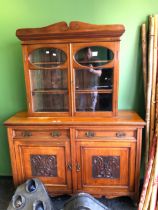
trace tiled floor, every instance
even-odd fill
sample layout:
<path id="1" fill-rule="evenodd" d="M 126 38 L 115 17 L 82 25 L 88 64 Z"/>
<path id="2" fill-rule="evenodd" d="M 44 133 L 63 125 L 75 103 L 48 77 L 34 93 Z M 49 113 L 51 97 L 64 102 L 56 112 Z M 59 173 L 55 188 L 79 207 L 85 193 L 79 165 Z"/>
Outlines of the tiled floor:
<path id="1" fill-rule="evenodd" d="M 8 205 L 11 198 L 14 193 L 15 189 L 14 189 L 11 177 L 0 177 L 0 210 L 7 210 Z M 127 197 L 120 197 L 122 198 L 109 199 L 111 200 L 104 198 L 97 199 L 100 201 L 112 210 L 135 210 L 138 208 L 134 207 L 134 206 L 132 201 Z M 70 198 L 70 196 L 62 196 L 58 197 L 52 198 L 52 201 L 55 207 L 55 210 L 60 210 L 63 206 L 64 202 Z M 32 209 L 27 209 L 30 210 Z"/>

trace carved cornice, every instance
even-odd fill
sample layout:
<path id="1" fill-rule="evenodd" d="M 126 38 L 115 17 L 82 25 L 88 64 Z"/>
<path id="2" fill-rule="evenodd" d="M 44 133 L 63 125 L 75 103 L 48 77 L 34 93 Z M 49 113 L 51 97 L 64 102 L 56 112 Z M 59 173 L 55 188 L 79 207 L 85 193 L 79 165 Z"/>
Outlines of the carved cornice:
<path id="1" fill-rule="evenodd" d="M 76 21 L 71 21 L 69 25 L 65 22 L 61 22 L 50 25 L 45 27 L 37 28 L 29 28 L 19 29 L 16 31 L 16 35 L 19 39 L 23 41 L 34 40 L 45 40 L 56 39 L 85 38 L 92 38 L 97 37 L 95 38 L 102 37 L 119 37 L 123 34 L 125 30 L 124 26 L 119 24 L 111 25 L 98 25 L 92 24 Z"/>

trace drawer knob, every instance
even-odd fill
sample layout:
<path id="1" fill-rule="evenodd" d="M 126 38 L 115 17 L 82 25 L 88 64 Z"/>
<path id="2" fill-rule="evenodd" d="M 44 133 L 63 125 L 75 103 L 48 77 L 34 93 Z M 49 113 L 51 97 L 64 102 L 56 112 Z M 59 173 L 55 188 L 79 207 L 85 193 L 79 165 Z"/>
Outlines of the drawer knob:
<path id="1" fill-rule="evenodd" d="M 61 133 L 58 131 L 53 131 L 51 134 L 52 137 L 57 137 L 61 136 Z"/>
<path id="2" fill-rule="evenodd" d="M 89 138 L 96 136 L 94 135 L 96 134 L 92 131 L 87 131 L 86 133 L 85 131 L 85 136 Z"/>
<path id="3" fill-rule="evenodd" d="M 126 133 L 122 132 L 117 132 L 116 135 L 116 137 L 121 138 L 126 136 Z"/>
<path id="4" fill-rule="evenodd" d="M 22 134 L 23 137 L 28 137 L 32 136 L 32 133 L 29 131 L 23 131 Z"/>

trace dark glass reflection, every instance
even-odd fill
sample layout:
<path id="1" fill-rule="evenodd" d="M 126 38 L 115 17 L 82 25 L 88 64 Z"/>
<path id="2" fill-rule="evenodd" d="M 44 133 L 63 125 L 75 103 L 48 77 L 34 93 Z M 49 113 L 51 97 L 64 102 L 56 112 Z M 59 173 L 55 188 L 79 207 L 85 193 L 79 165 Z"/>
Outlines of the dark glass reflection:
<path id="1" fill-rule="evenodd" d="M 106 93 L 90 92 L 92 93 L 76 93 L 76 111 L 84 112 L 85 111 L 93 112 L 98 111 L 112 111 L 112 94 Z"/>
<path id="2" fill-rule="evenodd" d="M 75 83 L 76 93 L 76 110 L 79 111 L 111 111 L 112 109 L 112 102 L 113 74 L 113 69 L 103 69 L 99 68 L 98 70 L 96 69 L 95 71 L 99 71 L 101 73 L 99 74 L 95 74 L 88 69 L 84 69 L 76 70 L 75 73 L 75 77 L 76 85 Z"/>
<path id="3" fill-rule="evenodd" d="M 87 89 L 91 90 L 106 89 L 112 89 L 113 79 L 113 69 L 96 69 L 95 72 L 100 72 L 98 73 L 99 74 L 95 73 L 89 69 L 80 69 L 75 71 L 75 79 L 76 83 L 75 84 L 76 90 L 83 90 Z"/>
<path id="4" fill-rule="evenodd" d="M 64 112 L 68 111 L 68 95 L 67 93 L 63 94 L 64 93 L 55 94 L 47 93 L 37 92 L 33 92 L 33 110 L 36 112 Z"/>
<path id="5" fill-rule="evenodd" d="M 97 60 L 97 63 L 93 58 L 94 49 L 91 48 L 93 47 L 88 47 L 81 50 L 78 54 L 83 54 L 82 62 L 83 60 L 86 67 L 87 65 L 87 69 L 76 69 L 75 72 L 75 79 L 76 101 L 76 110 L 79 111 L 111 111 L 112 109 L 112 98 L 113 74 L 113 70 L 112 68 L 106 69 L 107 68 L 102 68 L 100 64 L 101 60 Z M 98 52 L 101 49 L 105 50 L 105 48 L 101 47 L 97 47 L 99 48 Z M 84 50 L 84 55 L 82 51 L 82 50 Z"/>
<path id="6" fill-rule="evenodd" d="M 112 111 L 112 94 L 108 94 L 107 92 L 107 94 L 101 93 L 97 94 L 99 95 L 98 98 L 99 98 L 98 101 L 98 105 L 97 110 L 102 111 Z"/>
<path id="7" fill-rule="evenodd" d="M 75 55 L 75 60 L 81 65 L 85 66 L 89 66 L 91 63 L 94 66 L 100 66 L 104 65 L 114 59 L 114 53 L 109 49 L 105 47 L 101 46 L 91 46 L 89 47 L 83 48 L 78 51 Z M 90 58 L 88 54 L 92 54 L 90 56 Z"/>
<path id="8" fill-rule="evenodd" d="M 55 70 L 32 70 L 30 71 L 31 77 L 31 84 L 32 90 L 67 90 L 67 69 L 63 70 L 57 69 L 59 70 L 53 69 Z"/>
<path id="9" fill-rule="evenodd" d="M 31 52 L 30 56 L 29 54 L 29 59 L 30 63 L 34 65 L 34 66 L 46 68 L 50 68 L 58 66 L 62 64 L 66 61 L 67 58 L 65 52 L 59 49 L 53 48 L 40 48 Z"/>

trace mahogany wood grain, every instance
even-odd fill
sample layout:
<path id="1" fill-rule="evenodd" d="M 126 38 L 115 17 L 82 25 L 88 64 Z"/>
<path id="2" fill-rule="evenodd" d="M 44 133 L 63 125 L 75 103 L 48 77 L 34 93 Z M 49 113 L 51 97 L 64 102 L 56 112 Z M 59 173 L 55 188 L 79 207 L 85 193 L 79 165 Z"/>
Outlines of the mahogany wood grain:
<path id="1" fill-rule="evenodd" d="M 105 125 L 109 126 L 113 125 L 117 125 L 122 126 L 120 125 L 132 126 L 136 125 L 142 128 L 145 124 L 144 120 L 135 112 L 133 111 L 129 111 L 123 110 L 118 112 L 118 116 L 112 117 L 88 117 L 88 116 L 83 118 L 83 117 L 36 117 L 30 117 L 27 112 L 20 112 L 15 115 L 9 119 L 5 122 L 5 125 L 9 126 L 16 125 L 42 125 L 88 125 Z"/>
<path id="2" fill-rule="evenodd" d="M 129 111 L 119 111 L 117 117 L 84 118 L 80 117 L 28 117 L 26 112 L 19 113 L 7 120 L 5 124 L 8 128 L 8 140 L 9 144 L 14 182 L 16 186 L 28 179 L 33 177 L 37 177 L 43 181 L 50 195 L 72 194 L 83 191 L 99 197 L 103 195 L 109 198 L 120 196 L 129 196 L 134 199 L 138 200 L 141 152 L 142 132 L 145 123 L 135 112 Z M 53 169 L 52 162 L 55 158 L 56 162 L 56 171 L 51 173 L 47 168 Z M 39 167 L 42 171 L 36 169 L 32 161 L 39 163 Z M 101 165 L 95 162 L 102 159 Z M 43 166 L 48 163 L 47 167 Z"/>
<path id="3" fill-rule="evenodd" d="M 86 23 L 78 21 L 72 21 L 69 25 L 65 22 L 61 22 L 53 24 L 49 26 L 38 28 L 18 29 L 16 32 L 17 37 L 22 41 L 24 67 L 26 88 L 27 95 L 28 115 L 34 117 L 47 116 L 54 116 L 58 117 L 61 116 L 65 117 L 68 116 L 83 117 L 87 115 L 86 111 L 78 111 L 76 107 L 76 102 L 77 94 L 75 84 L 75 71 L 78 69 L 86 69 L 85 65 L 80 65 L 75 59 L 75 54 L 82 48 L 96 46 L 98 46 L 106 48 L 113 52 L 114 57 L 111 61 L 101 66 L 106 69 L 111 68 L 113 72 L 112 79 L 112 89 L 108 91 L 98 89 L 98 94 L 107 96 L 111 94 L 111 104 L 110 111 L 105 109 L 103 112 L 98 111 L 92 112 L 87 112 L 91 117 L 104 115 L 110 117 L 116 116 L 118 113 L 118 92 L 119 62 L 119 52 L 120 38 L 125 30 L 124 26 L 120 24 L 110 25 L 99 25 Z M 44 71 L 52 70 L 67 71 L 67 86 L 68 88 L 66 93 L 62 92 L 56 92 L 56 94 L 60 94 L 64 95 L 68 94 L 67 105 L 68 103 L 68 110 L 62 110 L 62 106 L 60 113 L 48 107 L 54 107 L 54 104 L 57 99 L 52 98 L 55 92 L 56 91 L 45 92 L 39 92 L 32 90 L 33 84 L 31 76 L 31 71 L 35 71 L 37 70 L 46 70 Z M 45 67 L 39 65 L 39 62 L 30 62 L 30 56 L 32 52 L 41 49 L 48 49 L 59 49 L 65 53 L 67 58 L 65 62 L 56 66 L 51 65 L 47 66 L 49 61 L 44 62 Z M 48 83 L 47 79 L 52 77 L 48 77 L 43 76 L 44 84 Z M 39 104 L 44 107 L 42 112 L 41 108 L 35 109 L 36 105 Z M 49 83 L 52 81 L 49 79 Z M 36 99 L 35 94 L 37 97 Z M 90 95 L 90 89 L 89 92 Z"/>
<path id="4" fill-rule="evenodd" d="M 117 24 L 113 25 L 98 25 L 81 22 L 77 21 L 72 21 L 74 22 L 70 22 L 69 27 L 66 22 L 61 22 L 53 24 L 49 26 L 38 28 L 32 28 L 18 29 L 16 33 L 17 37 L 21 40 L 23 41 L 28 40 L 40 40 L 57 39 L 63 39 L 64 35 L 64 39 L 71 38 L 71 39 L 77 37 L 89 38 L 94 37 L 100 38 L 101 37 L 114 37 L 117 41 L 119 38 L 125 30 L 124 26 L 122 25 Z"/>
<path id="5" fill-rule="evenodd" d="M 15 34 L 22 42 L 24 68 L 26 88 L 28 111 L 17 113 L 5 122 L 7 128 L 13 178 L 15 186 L 19 185 L 28 179 L 36 177 L 42 180 L 50 195 L 74 194 L 78 192 L 87 192 L 97 197 L 104 196 L 111 198 L 121 196 L 129 196 L 138 201 L 142 135 L 142 130 L 145 125 L 144 121 L 138 114 L 133 111 L 118 111 L 119 62 L 120 44 L 120 38 L 125 30 L 124 25 L 98 25 L 75 21 L 69 23 L 61 22 L 40 28 L 32 28 L 18 29 Z M 81 89 L 77 89 L 75 82 L 76 76 L 76 71 L 82 70 L 86 72 L 90 67 L 86 66 L 84 58 L 77 62 L 75 55 L 82 49 L 88 48 L 86 47 L 100 47 L 107 50 L 104 54 L 112 53 L 112 58 L 105 56 L 102 58 L 99 57 L 94 61 L 99 63 L 101 58 L 102 70 L 110 70 L 110 78 L 112 84 L 106 88 L 98 89 L 98 94 L 104 95 L 113 102 L 110 107 L 104 110 L 100 105 L 97 111 L 78 111 L 76 99 L 77 95 L 82 94 L 88 95 L 96 91 L 80 85 Z M 61 75 L 61 81 L 64 74 L 64 80 L 59 88 L 54 88 L 53 83 L 56 79 L 54 71 Z M 56 51 L 52 50 L 60 50 L 59 57 L 53 58 L 46 54 L 54 52 L 51 56 L 57 56 Z M 104 80 L 108 74 L 104 72 Z M 99 87 L 105 87 L 101 82 Z M 93 67 L 97 71 L 97 64 Z M 55 100 L 53 95 L 57 95 Z M 84 81 L 88 77 L 84 77 Z"/>

